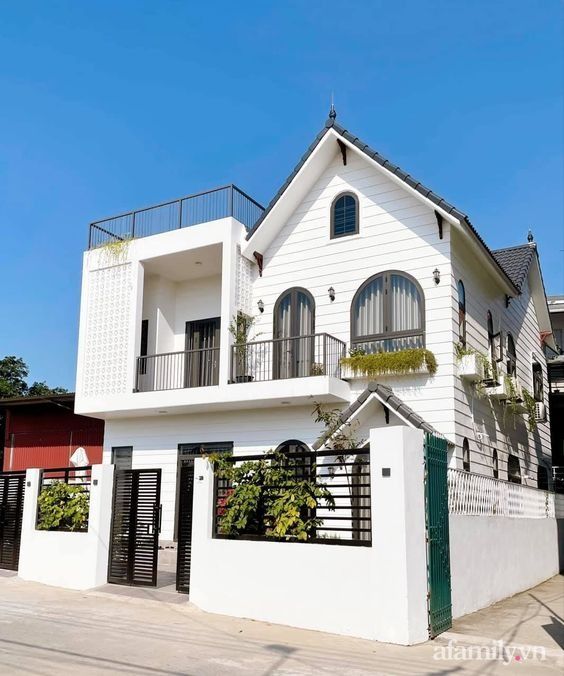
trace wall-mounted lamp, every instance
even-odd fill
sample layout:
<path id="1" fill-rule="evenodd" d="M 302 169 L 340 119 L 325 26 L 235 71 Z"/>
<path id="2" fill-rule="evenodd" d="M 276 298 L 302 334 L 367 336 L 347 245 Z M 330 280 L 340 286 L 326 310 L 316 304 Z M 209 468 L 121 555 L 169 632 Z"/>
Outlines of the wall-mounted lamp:
<path id="1" fill-rule="evenodd" d="M 335 289 L 331 286 L 328 290 L 328 294 L 331 302 L 333 302 L 335 299 Z"/>
<path id="2" fill-rule="evenodd" d="M 264 303 L 261 298 L 261 300 L 258 301 L 257 304 L 258 309 L 261 314 L 264 312 Z"/>
<path id="3" fill-rule="evenodd" d="M 433 278 L 436 285 L 438 285 L 440 282 L 440 272 L 438 268 L 435 268 L 434 272 L 433 270 Z"/>

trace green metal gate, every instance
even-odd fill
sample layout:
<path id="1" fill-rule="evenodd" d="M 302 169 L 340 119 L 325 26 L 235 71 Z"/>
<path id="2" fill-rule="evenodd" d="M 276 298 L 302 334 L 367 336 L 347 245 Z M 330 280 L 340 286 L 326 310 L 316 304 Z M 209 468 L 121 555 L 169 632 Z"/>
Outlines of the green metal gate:
<path id="1" fill-rule="evenodd" d="M 450 628 L 452 624 L 451 585 L 449 537 L 448 488 L 447 483 L 447 440 L 427 433 L 425 439 L 425 490 L 426 512 L 428 591 L 428 610 L 430 639 Z"/>

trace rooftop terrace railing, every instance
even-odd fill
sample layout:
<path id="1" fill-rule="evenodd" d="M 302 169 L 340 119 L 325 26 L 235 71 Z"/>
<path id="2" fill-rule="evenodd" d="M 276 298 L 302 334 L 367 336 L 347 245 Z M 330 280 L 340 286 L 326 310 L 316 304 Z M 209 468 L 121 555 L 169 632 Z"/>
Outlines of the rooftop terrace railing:
<path id="1" fill-rule="evenodd" d="M 234 217 L 248 229 L 252 228 L 265 209 L 262 206 L 234 185 L 229 185 L 168 202 L 129 212 L 91 223 L 89 229 L 89 239 L 88 248 L 92 249 L 113 242 L 145 237 L 228 217 Z"/>

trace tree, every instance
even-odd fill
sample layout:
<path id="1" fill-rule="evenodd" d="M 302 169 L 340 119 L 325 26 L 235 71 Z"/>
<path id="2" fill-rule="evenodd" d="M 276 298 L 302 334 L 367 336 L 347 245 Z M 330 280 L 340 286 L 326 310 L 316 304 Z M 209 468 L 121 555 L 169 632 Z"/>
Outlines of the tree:
<path id="1" fill-rule="evenodd" d="M 8 398 L 22 396 L 26 395 L 28 387 L 25 380 L 30 373 L 26 364 L 22 359 L 15 356 L 7 356 L 3 359 L 0 359 L 0 398 Z"/>
<path id="2" fill-rule="evenodd" d="M 51 388 L 44 382 L 35 382 L 29 387 L 25 381 L 29 374 L 29 370 L 27 365 L 23 359 L 12 355 L 0 359 L 0 398 L 8 398 L 30 396 L 46 396 L 52 394 L 62 394 L 67 392 L 67 390 L 59 387 Z"/>

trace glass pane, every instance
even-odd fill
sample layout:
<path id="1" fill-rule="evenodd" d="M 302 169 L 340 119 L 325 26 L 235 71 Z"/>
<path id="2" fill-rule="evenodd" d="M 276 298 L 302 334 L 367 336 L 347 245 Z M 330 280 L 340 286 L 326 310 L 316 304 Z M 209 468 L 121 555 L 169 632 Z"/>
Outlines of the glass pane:
<path id="1" fill-rule="evenodd" d="M 421 328 L 421 301 L 419 292 L 415 284 L 410 280 L 405 277 L 398 275 L 391 275 L 390 301 L 390 331 L 399 331 L 416 330 Z"/>
<path id="2" fill-rule="evenodd" d="M 356 231 L 356 199 L 350 195 L 344 195 L 337 200 L 334 205 L 333 220 L 333 236 L 338 236 L 355 233 Z"/>
<path id="3" fill-rule="evenodd" d="M 383 333 L 385 328 L 383 313 L 384 309 L 383 304 L 383 277 L 377 277 L 364 288 L 356 299 L 353 315 L 353 336 L 358 337 Z"/>

